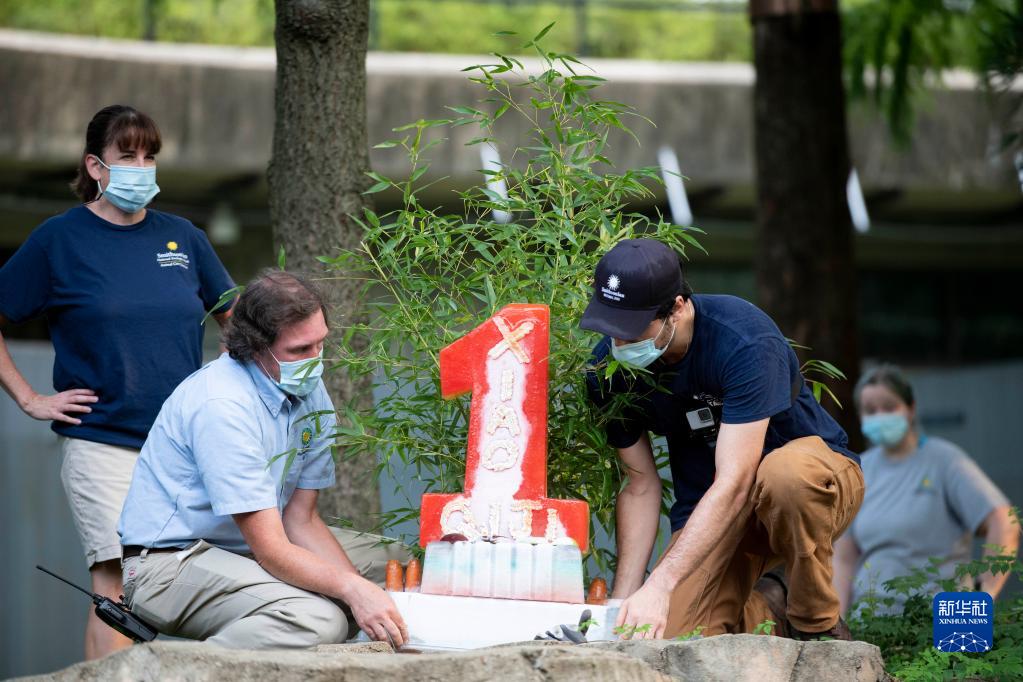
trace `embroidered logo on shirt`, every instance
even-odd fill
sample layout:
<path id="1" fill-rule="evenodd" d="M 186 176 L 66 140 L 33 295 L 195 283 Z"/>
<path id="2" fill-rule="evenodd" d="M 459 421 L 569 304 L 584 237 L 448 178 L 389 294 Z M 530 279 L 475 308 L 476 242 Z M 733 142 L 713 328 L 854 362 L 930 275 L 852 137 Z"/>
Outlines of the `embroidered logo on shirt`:
<path id="1" fill-rule="evenodd" d="M 190 262 L 188 254 L 177 252 L 178 244 L 173 241 L 169 241 L 166 245 L 169 250 L 166 252 L 156 254 L 158 264 L 162 267 L 181 267 L 185 269 L 189 269 Z"/>
<path id="2" fill-rule="evenodd" d="M 929 492 L 934 491 L 933 482 L 930 478 L 925 476 L 920 482 L 917 489 L 920 492 Z"/>
<path id="3" fill-rule="evenodd" d="M 302 445 L 306 447 L 310 444 L 312 437 L 313 433 L 311 428 L 305 427 L 302 431 L 301 435 L 301 439 Z"/>

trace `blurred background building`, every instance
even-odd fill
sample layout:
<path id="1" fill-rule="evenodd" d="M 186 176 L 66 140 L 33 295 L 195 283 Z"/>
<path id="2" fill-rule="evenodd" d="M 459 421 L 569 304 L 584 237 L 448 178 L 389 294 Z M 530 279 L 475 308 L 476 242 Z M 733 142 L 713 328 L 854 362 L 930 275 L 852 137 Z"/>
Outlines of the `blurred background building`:
<path id="1" fill-rule="evenodd" d="M 949 23 L 947 63 L 958 67 L 915 94 L 915 120 L 898 142 L 889 122 L 869 100 L 853 100 L 849 106 L 851 158 L 850 207 L 856 228 L 860 344 L 865 364 L 891 360 L 909 368 L 918 391 L 922 428 L 961 444 L 1017 504 L 1023 499 L 1023 470 L 1016 457 L 1023 438 L 1023 309 L 1020 280 L 1023 275 L 1023 157 L 1015 157 L 1010 137 L 1022 87 L 1012 84 L 997 97 L 974 73 L 966 19 Z M 161 193 L 153 206 L 187 217 L 206 231 L 236 282 L 276 261 L 267 205 L 266 169 L 270 156 L 274 109 L 273 0 L 8 0 L 0 5 L 0 265 L 39 223 L 76 203 L 68 187 L 81 154 L 85 125 L 98 108 L 111 103 L 129 103 L 152 115 L 161 126 L 165 146 L 158 159 Z M 527 32 L 555 20 L 550 46 L 583 55 L 596 73 L 610 81 L 601 96 L 629 104 L 657 125 L 632 124 L 640 143 L 618 140 L 612 153 L 619 168 L 677 164 L 685 179 L 637 210 L 658 211 L 705 230 L 708 255 L 692 253 L 688 271 L 696 292 L 732 293 L 755 301 L 751 36 L 745 3 L 638 0 L 579 0 L 569 3 L 526 0 L 372 0 L 367 102 L 370 144 L 393 137 L 392 128 L 418 118 L 444 118 L 447 105 L 470 103 L 479 96 L 459 71 L 489 51 L 510 49 L 492 33 L 511 28 Z M 47 425 L 27 419 L 9 399 L 0 404 L 0 520 L 9 543 L 0 564 L 0 677 L 52 670 L 79 660 L 86 603 L 67 588 L 34 571 L 37 562 L 89 584 L 59 481 L 59 451 Z M 463 128 L 465 140 L 452 139 L 432 156 L 437 182 L 423 201 L 455 204 L 455 191 L 481 182 L 479 148 L 460 145 L 476 133 Z M 52 352 L 43 320 L 4 329 L 16 363 L 37 390 L 49 390 Z M 405 173 L 404 158 L 387 150 L 371 150 L 373 170 L 392 177 Z M 385 508 L 395 503 L 395 480 L 380 483 Z M 396 207 L 399 196 L 376 194 L 379 212 Z M 846 41 L 858 40 L 855 21 L 848 23 Z M 208 356 L 216 352 L 216 338 L 207 334 Z M 848 2 L 847 12 L 870 3 Z"/>

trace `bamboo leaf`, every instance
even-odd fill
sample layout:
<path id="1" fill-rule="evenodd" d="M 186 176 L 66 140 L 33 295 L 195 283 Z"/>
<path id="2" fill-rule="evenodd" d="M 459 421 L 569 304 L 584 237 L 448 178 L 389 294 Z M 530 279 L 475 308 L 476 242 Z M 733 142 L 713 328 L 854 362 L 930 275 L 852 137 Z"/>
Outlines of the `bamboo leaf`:
<path id="1" fill-rule="evenodd" d="M 547 25 L 537 34 L 532 38 L 532 42 L 535 43 L 541 40 L 549 32 L 556 22 L 552 22 Z"/>
<path id="2" fill-rule="evenodd" d="M 384 190 L 389 188 L 391 185 L 387 182 L 378 182 L 373 185 L 361 194 L 367 195 L 377 193 Z"/>

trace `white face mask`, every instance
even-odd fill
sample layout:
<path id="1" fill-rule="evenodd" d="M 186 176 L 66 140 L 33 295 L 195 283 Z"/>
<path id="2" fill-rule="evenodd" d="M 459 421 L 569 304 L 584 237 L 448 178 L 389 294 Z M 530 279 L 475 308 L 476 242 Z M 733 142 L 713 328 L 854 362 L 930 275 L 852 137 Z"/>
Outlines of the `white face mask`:
<path id="1" fill-rule="evenodd" d="M 661 334 L 668 321 L 667 317 L 657 334 L 653 338 L 619 346 L 612 341 L 611 348 L 612 356 L 620 362 L 639 368 L 645 368 L 661 357 L 670 345 L 676 330 L 674 323 L 671 334 L 666 344 L 661 348 L 656 348 L 654 340 Z"/>

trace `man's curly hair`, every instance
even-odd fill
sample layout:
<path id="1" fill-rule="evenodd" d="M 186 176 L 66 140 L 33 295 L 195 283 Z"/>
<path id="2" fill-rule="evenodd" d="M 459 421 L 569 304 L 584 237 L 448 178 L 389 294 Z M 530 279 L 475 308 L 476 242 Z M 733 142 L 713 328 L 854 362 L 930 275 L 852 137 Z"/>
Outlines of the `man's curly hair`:
<path id="1" fill-rule="evenodd" d="M 327 310 L 322 294 L 313 284 L 304 277 L 295 273 L 272 269 L 264 269 L 245 288 L 234 307 L 223 340 L 231 357 L 239 361 L 246 361 L 273 344 L 282 329 L 305 319 L 320 309 L 327 322 Z"/>

